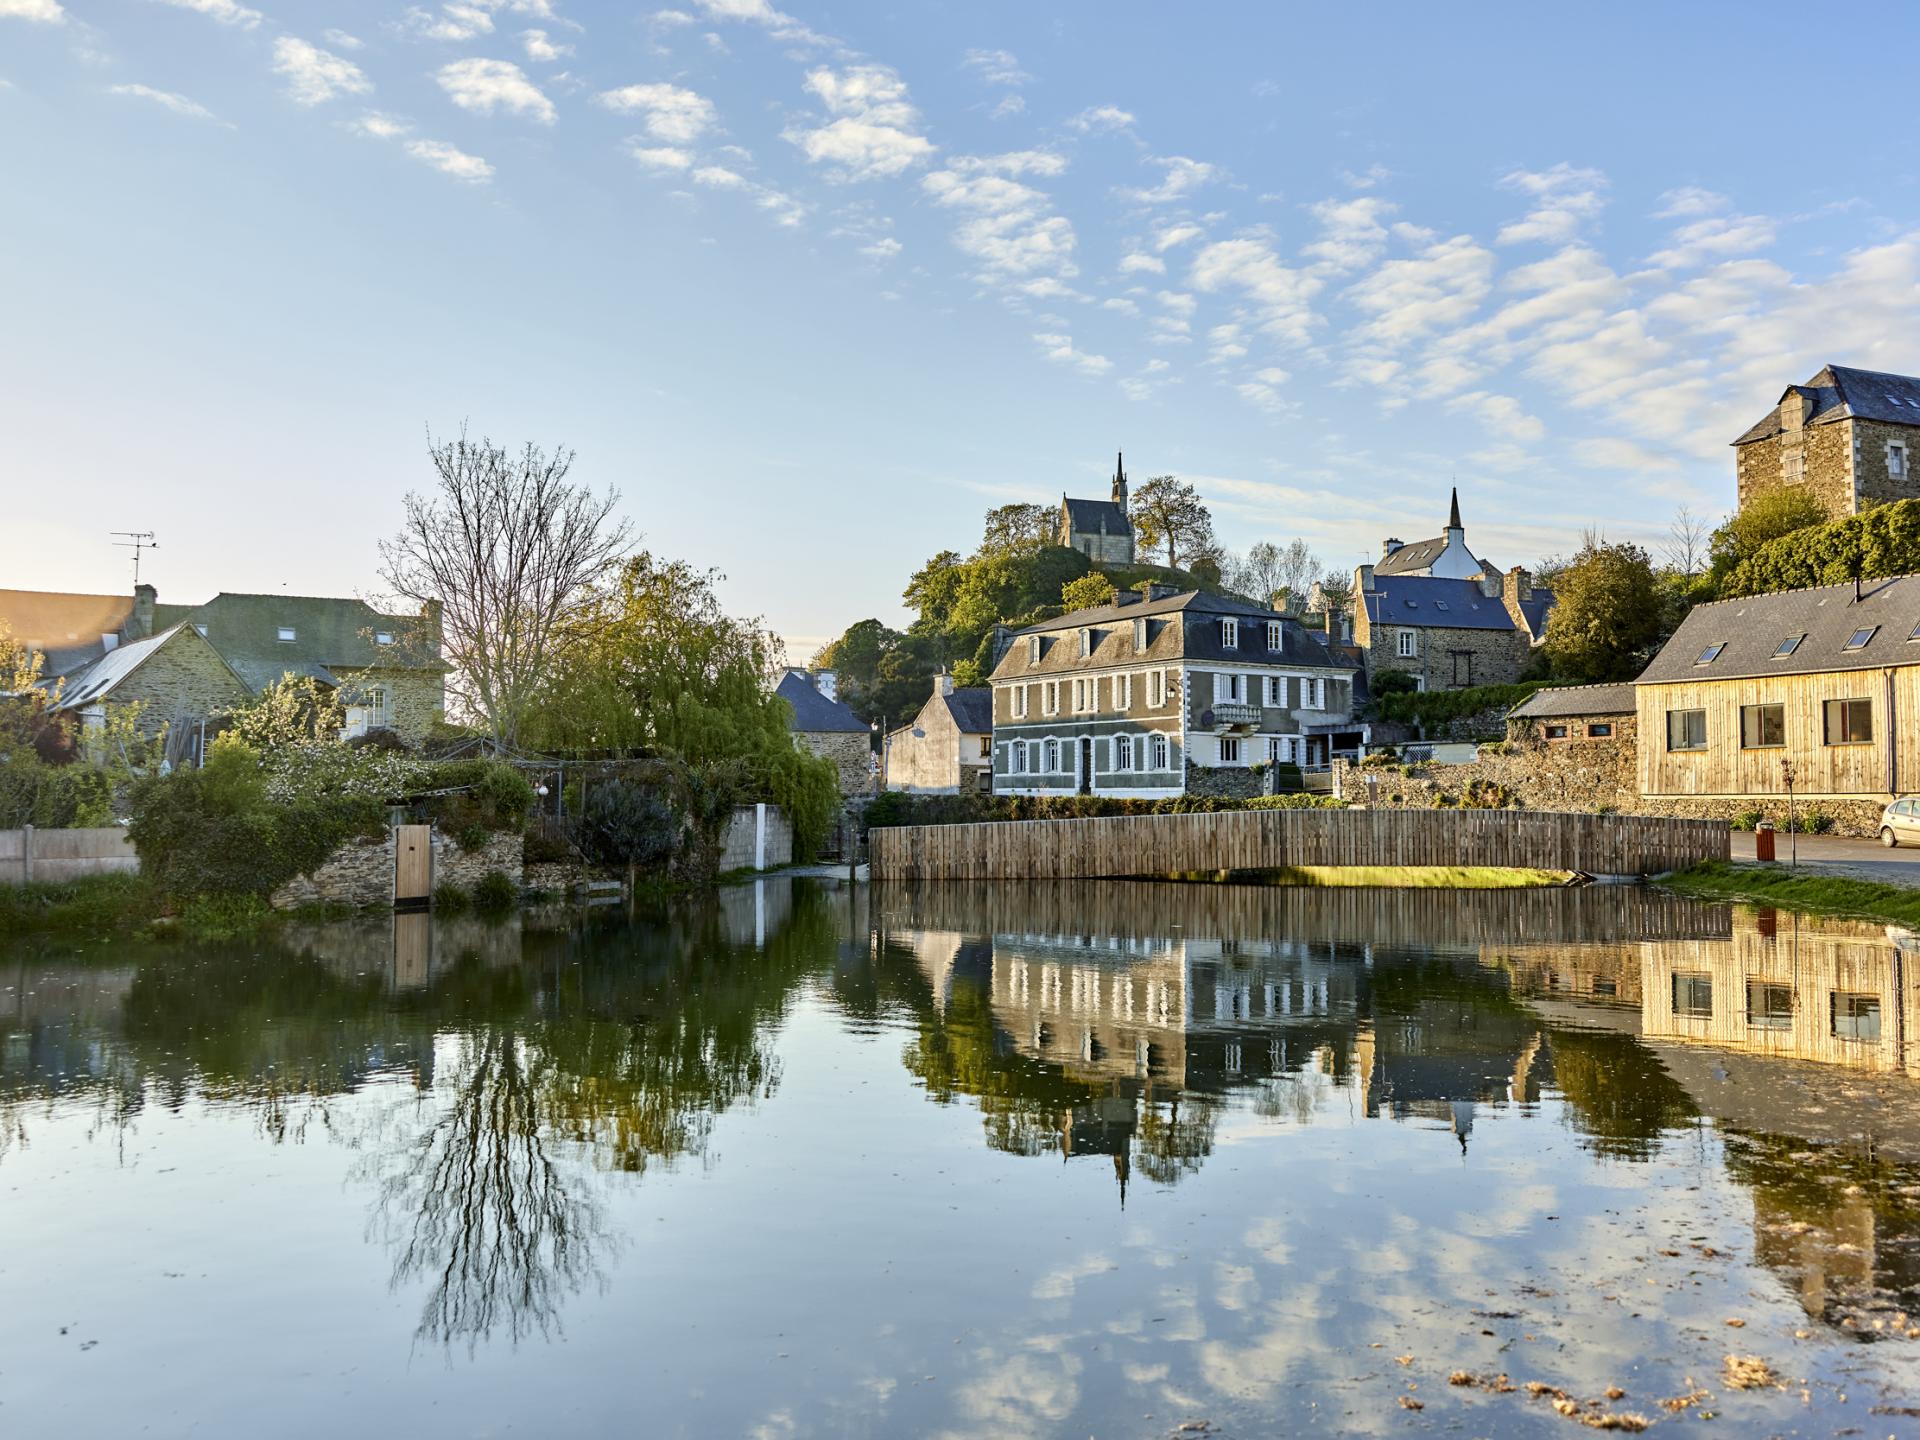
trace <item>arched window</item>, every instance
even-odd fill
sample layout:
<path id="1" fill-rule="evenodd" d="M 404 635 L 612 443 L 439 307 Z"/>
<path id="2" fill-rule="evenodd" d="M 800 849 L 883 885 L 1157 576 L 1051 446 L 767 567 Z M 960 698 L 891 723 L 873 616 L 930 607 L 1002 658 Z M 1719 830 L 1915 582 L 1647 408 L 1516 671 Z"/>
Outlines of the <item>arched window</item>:
<path id="1" fill-rule="evenodd" d="M 1157 771 L 1164 771 L 1169 768 L 1169 747 L 1167 737 L 1162 733 L 1155 733 L 1152 739 L 1152 768 Z"/>
<path id="2" fill-rule="evenodd" d="M 1059 768 L 1059 761 L 1058 740 L 1048 739 L 1045 743 L 1045 757 L 1044 768 L 1046 772 L 1051 773 L 1057 772 Z"/>
<path id="3" fill-rule="evenodd" d="M 1133 742 L 1130 736 L 1123 734 L 1114 738 L 1114 769 L 1119 772 L 1133 769 Z"/>

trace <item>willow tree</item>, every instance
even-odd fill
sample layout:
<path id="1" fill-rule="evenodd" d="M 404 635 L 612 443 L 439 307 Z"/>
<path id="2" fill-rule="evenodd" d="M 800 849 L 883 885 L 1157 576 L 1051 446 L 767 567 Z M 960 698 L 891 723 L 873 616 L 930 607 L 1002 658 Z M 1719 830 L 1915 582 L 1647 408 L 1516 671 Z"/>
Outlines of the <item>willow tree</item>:
<path id="1" fill-rule="evenodd" d="M 446 686 L 454 708 L 477 720 L 501 744 L 515 745 L 566 627 L 601 582 L 618 566 L 632 539 L 631 523 L 614 518 L 619 496 L 567 482 L 575 452 L 560 448 L 548 453 L 529 443 L 516 453 L 485 438 L 470 440 L 463 428 L 456 439 L 428 444 L 437 484 L 430 492 L 407 494 L 402 531 L 381 545 L 382 578 L 393 592 L 428 613 L 439 610 L 441 650 L 451 669 Z"/>

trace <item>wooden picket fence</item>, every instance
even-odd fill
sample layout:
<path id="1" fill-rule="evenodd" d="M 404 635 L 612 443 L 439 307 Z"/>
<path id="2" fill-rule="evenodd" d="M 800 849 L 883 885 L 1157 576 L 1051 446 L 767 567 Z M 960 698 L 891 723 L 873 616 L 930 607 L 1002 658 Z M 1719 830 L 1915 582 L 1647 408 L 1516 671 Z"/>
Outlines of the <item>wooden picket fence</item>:
<path id="1" fill-rule="evenodd" d="M 1143 877 L 1214 871 L 1260 871 L 1306 866 L 1454 866 L 1559 870 L 1594 875 L 1648 875 L 1730 857 L 1730 829 L 1724 820 L 1520 810 L 1299 810 L 1240 811 L 880 828 L 869 835 L 871 874 L 875 880 L 961 880 Z"/>

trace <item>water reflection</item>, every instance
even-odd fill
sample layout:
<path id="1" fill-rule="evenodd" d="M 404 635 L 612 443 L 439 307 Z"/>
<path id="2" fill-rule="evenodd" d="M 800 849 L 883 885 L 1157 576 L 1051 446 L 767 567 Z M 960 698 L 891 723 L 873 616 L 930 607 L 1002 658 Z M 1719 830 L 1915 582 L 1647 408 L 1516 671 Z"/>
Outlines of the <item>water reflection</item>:
<path id="1" fill-rule="evenodd" d="M 1110 884 L 857 889 L 765 882 L 665 914 L 536 915 L 504 925 L 410 917 L 290 929 L 274 945 L 132 951 L 105 962 L 13 952 L 0 961 L 0 1173 L 55 1126 L 83 1117 L 91 1145 L 123 1147 L 159 1114 L 189 1124 L 242 1115 L 249 1145 L 334 1149 L 392 1289 L 415 1308 L 417 1340 L 462 1351 L 556 1336 L 617 1289 L 638 1235 L 632 1202 L 669 1172 L 728 1174 L 791 1127 L 805 1135 L 739 1191 L 716 1185 L 743 1227 L 786 1234 L 788 1195 L 820 1174 L 876 1182 L 845 1157 L 846 1136 L 902 1172 L 955 1122 L 976 1161 L 1049 1158 L 1125 1224 L 1217 1202 L 1252 1144 L 1290 1137 L 1333 1194 L 1399 1186 L 1382 1161 L 1505 1187 L 1520 1134 L 1542 1153 L 1564 1135 L 1553 1174 L 1526 1174 L 1497 1200 L 1523 1215 L 1622 1192 L 1676 1159 L 1728 1176 L 1751 1200 L 1742 1252 L 1839 1338 L 1902 1337 L 1920 1306 L 1920 1000 L 1903 931 L 1691 904 L 1650 892 L 1380 893 Z M 921 1178 L 890 1207 L 857 1188 L 812 1197 L 852 1235 L 904 1225 L 935 1182 Z M 1374 1261 L 1387 1266 L 1400 1241 L 1463 1254 L 1480 1240 L 1434 1224 L 1414 1193 Z M 819 1080 L 856 1047 L 882 1052 L 901 1101 Z M 1116 1262 L 1090 1252 L 1032 1287 L 1035 1314 Z M 1271 1257 L 1287 1215 L 1229 1212 L 1224 1224 Z M 798 1100 L 785 1094 L 789 1066 L 811 1053 L 817 1079 Z M 939 1227 L 887 1236 L 899 1249 L 938 1253 Z M 1308 1248 L 1351 1243 L 1335 1228 L 1299 1237 Z M 822 1258 L 829 1274 L 859 1263 L 851 1248 Z M 1238 1265 L 1219 1284 L 1238 1297 L 1252 1273 Z M 1091 1370 L 1058 1420 L 1096 1391 Z"/>

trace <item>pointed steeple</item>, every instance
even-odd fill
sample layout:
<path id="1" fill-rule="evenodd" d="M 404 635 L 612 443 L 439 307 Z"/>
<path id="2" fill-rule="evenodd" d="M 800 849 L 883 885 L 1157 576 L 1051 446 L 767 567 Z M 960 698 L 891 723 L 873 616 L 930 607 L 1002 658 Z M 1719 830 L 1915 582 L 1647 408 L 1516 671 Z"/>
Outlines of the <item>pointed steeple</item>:
<path id="1" fill-rule="evenodd" d="M 1461 521 L 1458 500 L 1457 486 L 1451 492 L 1450 514 L 1447 527 L 1452 530 L 1459 530 L 1464 528 Z"/>
<path id="2" fill-rule="evenodd" d="M 1128 504 L 1128 486 L 1123 464 L 1123 453 L 1116 451 L 1116 469 L 1112 484 L 1112 501 L 1124 510 Z"/>

